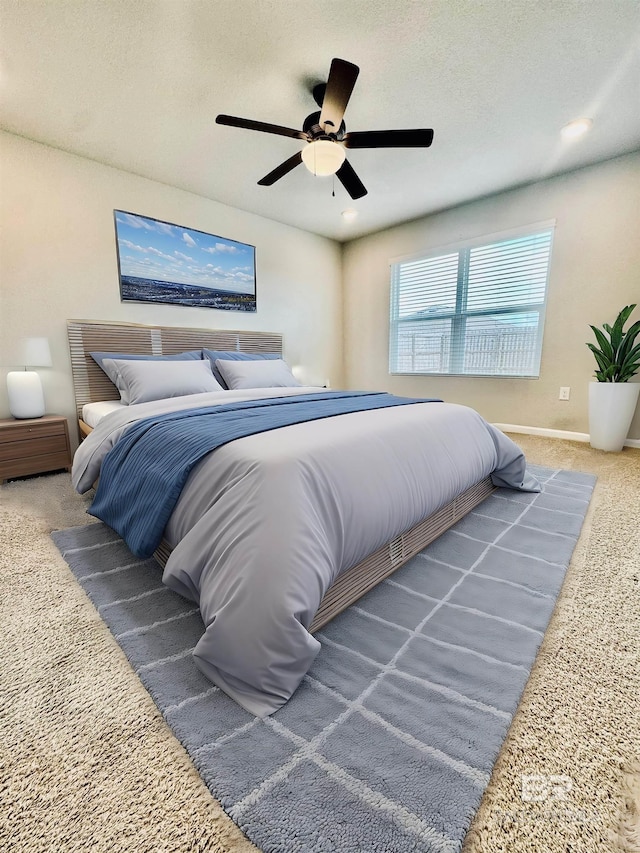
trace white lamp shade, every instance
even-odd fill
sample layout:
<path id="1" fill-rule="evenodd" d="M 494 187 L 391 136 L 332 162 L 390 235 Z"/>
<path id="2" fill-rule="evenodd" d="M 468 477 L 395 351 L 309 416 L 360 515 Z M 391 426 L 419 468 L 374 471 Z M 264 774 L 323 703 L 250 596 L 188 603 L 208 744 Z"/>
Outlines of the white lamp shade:
<path id="1" fill-rule="evenodd" d="M 315 175 L 322 176 L 334 174 L 341 168 L 346 156 L 346 151 L 340 144 L 327 140 L 317 140 L 308 144 L 302 151 L 302 160 L 307 169 Z"/>
<path id="2" fill-rule="evenodd" d="M 21 358 L 19 363 L 27 367 L 52 367 L 52 361 L 48 339 L 45 337 L 31 337 L 23 340 Z"/>
<path id="3" fill-rule="evenodd" d="M 45 413 L 45 405 L 42 385 L 39 375 L 32 371 L 12 371 L 7 374 L 7 385 L 10 411 L 13 417 L 21 419 L 42 417 Z"/>

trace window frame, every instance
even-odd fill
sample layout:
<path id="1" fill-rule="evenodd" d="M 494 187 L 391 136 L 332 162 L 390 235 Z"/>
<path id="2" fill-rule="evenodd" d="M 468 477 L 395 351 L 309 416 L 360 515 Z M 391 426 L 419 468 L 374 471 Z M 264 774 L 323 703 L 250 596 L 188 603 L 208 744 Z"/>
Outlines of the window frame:
<path id="1" fill-rule="evenodd" d="M 395 376 L 419 376 L 506 379 L 539 379 L 542 359 L 542 351 L 556 220 L 553 219 L 478 237 L 395 258 L 390 259 L 389 374 Z M 399 317 L 400 286 L 398 281 L 401 265 L 416 261 L 425 261 L 442 256 L 458 254 L 455 305 L 454 310 L 438 312 L 424 321 L 442 320 L 451 322 L 449 365 L 458 369 L 445 372 L 426 370 L 401 371 L 396 368 L 399 356 L 399 329 L 403 321 Z M 543 302 L 526 303 L 498 308 L 465 309 L 468 292 L 471 250 L 520 238 L 530 237 L 550 231 L 548 259 L 546 272 Z M 465 355 L 465 346 L 455 346 L 454 341 L 464 341 L 467 320 L 477 317 L 525 313 L 538 313 L 538 321 L 536 338 L 537 370 L 536 374 L 462 372 L 461 368 Z M 419 322 L 414 319 L 406 322 Z"/>

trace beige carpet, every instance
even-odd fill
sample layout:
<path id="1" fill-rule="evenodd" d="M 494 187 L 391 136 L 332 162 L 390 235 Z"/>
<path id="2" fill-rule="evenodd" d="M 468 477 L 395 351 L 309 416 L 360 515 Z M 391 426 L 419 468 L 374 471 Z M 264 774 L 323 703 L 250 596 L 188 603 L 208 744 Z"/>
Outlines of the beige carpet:
<path id="1" fill-rule="evenodd" d="M 256 851 L 212 798 L 131 669 L 128 662 L 76 582 L 47 534 L 53 529 L 88 523 L 87 501 L 72 492 L 66 473 L 13 482 L 0 487 L 0 629 L 3 654 L 0 681 L 0 849 L 18 853 L 89 851 L 117 853 L 211 853 Z M 640 451 L 626 449 L 620 455 L 594 451 L 584 444 L 514 435 L 533 463 L 592 472 L 599 476 L 591 508 L 545 641 L 466 844 L 464 853 L 637 853 L 640 849 Z"/>

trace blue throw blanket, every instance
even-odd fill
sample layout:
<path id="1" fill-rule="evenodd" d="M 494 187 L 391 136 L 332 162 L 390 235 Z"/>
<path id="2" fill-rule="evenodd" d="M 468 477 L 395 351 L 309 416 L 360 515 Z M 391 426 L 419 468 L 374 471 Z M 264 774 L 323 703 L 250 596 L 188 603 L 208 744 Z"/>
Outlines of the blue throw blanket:
<path id="1" fill-rule="evenodd" d="M 424 402 L 442 402 L 438 400 L 401 398 L 382 392 L 323 392 L 315 394 L 247 401 L 181 411 L 144 419 L 132 425 L 103 460 L 97 492 L 89 513 L 102 520 L 120 535 L 134 554 L 141 557 L 150 557 L 159 544 L 165 527 L 191 470 L 207 453 L 235 439 L 293 424 L 354 412 Z"/>

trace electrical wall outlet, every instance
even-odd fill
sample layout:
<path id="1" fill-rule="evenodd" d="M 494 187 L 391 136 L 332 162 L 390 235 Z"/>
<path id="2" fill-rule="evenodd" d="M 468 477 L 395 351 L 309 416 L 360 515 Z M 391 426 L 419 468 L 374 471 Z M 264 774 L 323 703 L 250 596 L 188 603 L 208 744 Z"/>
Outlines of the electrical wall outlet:
<path id="1" fill-rule="evenodd" d="M 559 393 L 559 400 L 566 401 L 570 400 L 570 387 L 561 387 Z"/>

